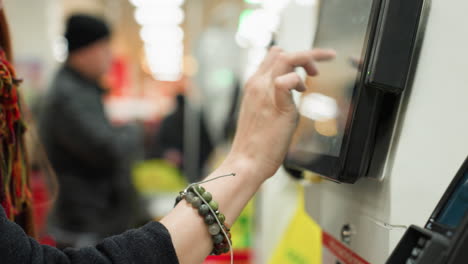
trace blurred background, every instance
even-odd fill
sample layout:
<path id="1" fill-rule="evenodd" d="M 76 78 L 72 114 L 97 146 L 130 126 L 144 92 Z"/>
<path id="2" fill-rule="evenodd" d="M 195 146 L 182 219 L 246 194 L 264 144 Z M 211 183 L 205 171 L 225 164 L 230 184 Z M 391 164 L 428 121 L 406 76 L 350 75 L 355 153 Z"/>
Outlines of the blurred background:
<path id="1" fill-rule="evenodd" d="M 172 208 L 175 195 L 188 183 L 199 180 L 210 172 L 227 154 L 235 129 L 237 111 L 242 94 L 242 85 L 253 73 L 272 43 L 277 43 L 283 48 L 290 50 L 309 48 L 313 37 L 317 0 L 132 0 L 4 0 L 12 37 L 17 74 L 24 80 L 21 89 L 34 121 L 39 116 L 54 75 L 67 58 L 67 42 L 63 35 L 67 17 L 74 13 L 84 13 L 105 18 L 113 30 L 111 43 L 113 55 L 111 69 L 101 81 L 107 92 L 104 101 L 106 113 L 113 125 L 118 126 L 136 122 L 142 127 L 144 142 L 138 152 L 138 160 L 132 164 L 131 180 L 142 200 L 138 205 L 154 219 L 160 218 Z M 287 212 L 279 213 L 262 204 L 282 199 L 284 203 L 296 198 L 296 188 L 283 177 L 273 181 L 264 193 L 246 209 L 232 230 L 239 263 L 266 263 L 274 249 L 287 221 Z M 38 224 L 43 232 L 43 243 L 54 244 L 54 236 L 48 236 L 45 223 L 50 204 L 46 202 L 53 194 L 43 188 L 39 177 L 35 184 L 38 203 Z M 40 142 L 32 142 L 32 164 L 37 166 L 37 173 L 41 174 L 38 146 Z M 224 263 L 222 258 L 207 259 L 207 263 Z M 282 192 L 281 196 L 273 196 L 279 188 L 291 190 Z M 267 220 L 277 216 L 276 223 Z"/>

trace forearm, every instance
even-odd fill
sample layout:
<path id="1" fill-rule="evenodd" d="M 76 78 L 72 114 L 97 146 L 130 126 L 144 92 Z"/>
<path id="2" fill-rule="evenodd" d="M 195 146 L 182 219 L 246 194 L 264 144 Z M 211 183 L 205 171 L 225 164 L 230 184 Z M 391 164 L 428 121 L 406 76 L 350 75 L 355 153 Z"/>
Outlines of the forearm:
<path id="1" fill-rule="evenodd" d="M 201 185 L 212 194 L 214 200 L 219 203 L 219 209 L 226 217 L 226 223 L 231 226 L 240 214 L 242 210 L 258 189 L 267 176 L 259 175 L 263 172 L 255 171 L 255 165 L 252 161 L 238 155 L 230 155 L 217 170 L 214 171 L 207 179 L 226 174 L 235 173 L 237 176 L 221 178 Z M 213 248 L 213 243 L 207 227 L 202 218 L 194 208 L 183 200 L 176 208 L 161 221 L 169 231 L 180 262 L 182 264 L 191 264 L 202 263 L 205 257 L 210 253 Z"/>

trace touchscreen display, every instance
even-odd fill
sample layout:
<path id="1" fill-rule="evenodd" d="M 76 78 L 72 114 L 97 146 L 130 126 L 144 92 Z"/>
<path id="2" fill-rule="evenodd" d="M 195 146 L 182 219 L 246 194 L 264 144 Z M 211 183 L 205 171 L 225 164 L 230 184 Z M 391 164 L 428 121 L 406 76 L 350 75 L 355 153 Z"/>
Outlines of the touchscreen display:
<path id="1" fill-rule="evenodd" d="M 436 218 L 436 222 L 450 228 L 456 228 L 460 223 L 465 215 L 468 211 L 468 172 L 465 172 L 464 176 L 459 184 L 449 199 L 447 203 L 440 213 L 438 217 Z"/>
<path id="2" fill-rule="evenodd" d="M 315 48 L 330 48 L 335 50 L 337 54 L 336 58 L 331 61 L 317 63 L 319 75 L 307 80 L 308 91 L 301 98 L 299 104 L 299 110 L 301 117 L 298 128 L 291 144 L 290 157 L 301 162 L 309 162 L 313 154 L 327 155 L 335 157 L 339 156 L 347 121 L 352 105 L 351 98 L 361 72 L 360 71 L 373 0 L 321 0 L 320 5 L 320 16 L 314 44 Z"/>

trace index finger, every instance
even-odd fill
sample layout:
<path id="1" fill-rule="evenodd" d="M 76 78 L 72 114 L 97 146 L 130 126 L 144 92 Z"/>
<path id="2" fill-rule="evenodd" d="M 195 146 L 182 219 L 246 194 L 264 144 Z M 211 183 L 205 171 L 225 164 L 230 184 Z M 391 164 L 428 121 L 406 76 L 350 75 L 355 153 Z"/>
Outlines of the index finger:
<path id="1" fill-rule="evenodd" d="M 270 65 L 276 60 L 277 56 L 283 52 L 282 49 L 276 46 L 274 46 L 270 48 L 270 49 L 260 65 L 258 69 L 258 72 L 264 72 L 268 70 L 269 70 Z"/>
<path id="2" fill-rule="evenodd" d="M 293 71 L 295 67 L 303 67 L 309 75 L 317 75 L 317 70 L 314 64 L 314 61 L 322 61 L 329 60 L 335 58 L 336 54 L 335 50 L 325 49 L 314 49 L 310 50 L 290 53 L 283 53 L 278 60 L 276 74 L 278 75 L 282 75 L 287 73 Z"/>

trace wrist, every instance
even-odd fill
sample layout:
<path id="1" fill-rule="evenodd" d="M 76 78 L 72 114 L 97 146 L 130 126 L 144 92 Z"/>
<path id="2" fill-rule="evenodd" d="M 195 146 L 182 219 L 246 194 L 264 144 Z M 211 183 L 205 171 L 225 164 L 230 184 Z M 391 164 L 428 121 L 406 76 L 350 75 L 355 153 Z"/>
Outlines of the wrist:
<path id="1" fill-rule="evenodd" d="M 244 155 L 240 153 L 231 152 L 217 169 L 215 175 L 222 175 L 224 174 L 235 173 L 237 177 L 241 179 L 244 183 L 253 186 L 258 187 L 271 175 L 266 175 L 265 171 L 261 171 L 260 164 L 251 157 Z"/>

